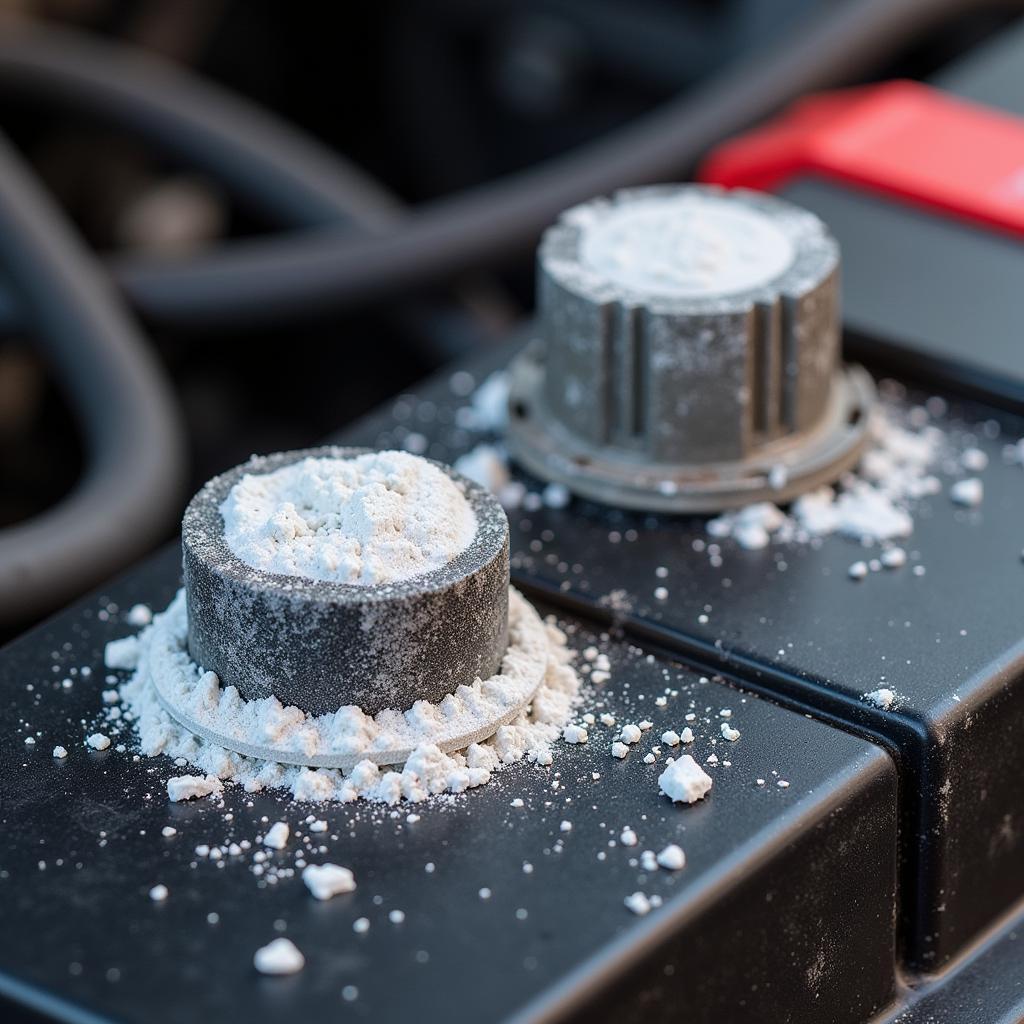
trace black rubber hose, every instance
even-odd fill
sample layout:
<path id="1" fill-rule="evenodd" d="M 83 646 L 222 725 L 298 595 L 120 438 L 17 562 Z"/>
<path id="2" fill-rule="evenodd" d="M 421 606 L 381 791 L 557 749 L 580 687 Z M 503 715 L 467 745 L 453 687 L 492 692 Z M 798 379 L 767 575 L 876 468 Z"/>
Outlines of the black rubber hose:
<path id="1" fill-rule="evenodd" d="M 172 395 L 160 368 L 108 280 L 7 140 L 0 136 L 0 264 L 9 277 L 20 305 L 31 313 L 40 344 L 81 422 L 89 455 L 87 470 L 68 498 L 35 518 L 0 531 L 0 621 L 19 622 L 45 611 L 103 579 L 138 556 L 163 534 L 180 500 L 184 477 L 183 435 Z"/>
<path id="2" fill-rule="evenodd" d="M 444 281 L 469 270 L 477 270 L 531 244 L 564 207 L 622 186 L 677 178 L 717 141 L 746 127 L 804 92 L 847 82 L 882 62 L 922 32 L 955 15 L 997 5 L 1023 7 L 1019 0 L 891 0 L 851 0 L 837 8 L 829 7 L 760 59 L 742 58 L 703 86 L 613 134 L 545 164 L 424 207 L 373 236 L 325 230 L 242 241 L 189 259 L 115 258 L 112 269 L 116 280 L 139 310 L 152 319 L 187 326 L 238 325 L 351 306 Z"/>
<path id="3" fill-rule="evenodd" d="M 90 111 L 98 120 L 111 121 L 168 154 L 207 172 L 212 178 L 229 182 L 243 203 L 289 227 L 318 227 L 341 220 L 372 230 L 394 224 L 401 217 L 401 203 L 361 170 L 267 111 L 159 57 L 133 47 L 101 40 L 70 29 L 19 22 L 8 25 L 0 37 L 0 87 L 5 94 Z"/>
<path id="4" fill-rule="evenodd" d="M 9 95 L 82 111 L 147 140 L 156 149 L 199 168 L 228 187 L 253 210 L 287 228 L 344 227 L 372 233 L 396 225 L 406 214 L 404 203 L 352 163 L 265 110 L 168 61 L 120 43 L 99 40 L 77 31 L 21 22 L 0 38 L 0 88 Z M 512 304 L 497 287 L 481 282 L 456 286 L 456 298 L 480 337 L 501 333 L 512 321 Z M 19 314 L 14 303 L 0 292 L 0 323 L 9 329 L 17 324 Z M 421 331 L 430 319 L 420 310 L 411 310 Z"/>

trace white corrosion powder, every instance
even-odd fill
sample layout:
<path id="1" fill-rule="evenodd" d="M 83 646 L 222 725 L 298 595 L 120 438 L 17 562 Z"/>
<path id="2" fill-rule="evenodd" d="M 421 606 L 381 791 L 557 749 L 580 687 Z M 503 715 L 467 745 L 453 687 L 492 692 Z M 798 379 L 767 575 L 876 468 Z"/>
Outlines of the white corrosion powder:
<path id="1" fill-rule="evenodd" d="M 725 295 L 763 286 L 791 266 L 795 253 L 792 241 L 768 215 L 718 194 L 687 190 L 673 194 L 659 193 L 633 196 L 628 203 L 576 209 L 566 214 L 580 229 L 580 262 L 583 269 L 598 278 L 643 296 L 698 297 Z"/>
<path id="2" fill-rule="evenodd" d="M 910 536 L 915 525 L 909 508 L 913 501 L 941 491 L 941 483 L 930 471 L 940 454 L 944 435 L 933 425 L 917 431 L 905 429 L 891 410 L 880 411 L 872 420 L 870 442 L 856 473 L 845 474 L 838 488 L 823 487 L 795 499 L 788 515 L 770 502 L 759 502 L 708 521 L 707 532 L 715 538 L 731 537 L 745 549 L 761 549 L 773 540 L 806 542 L 814 538 L 836 533 L 863 543 L 880 543 Z"/>
<path id="3" fill-rule="evenodd" d="M 693 803 L 702 798 L 711 790 L 713 782 L 711 778 L 690 755 L 684 754 L 677 760 L 671 762 L 659 778 L 659 786 L 662 792 L 674 802 Z"/>
<path id="4" fill-rule="evenodd" d="M 649 898 L 643 893 L 638 891 L 631 894 L 624 899 L 624 904 L 630 911 L 639 916 L 643 916 L 650 912 L 652 908 L 652 904 Z"/>
<path id="5" fill-rule="evenodd" d="M 220 779 L 213 775 L 201 776 L 191 776 L 187 775 L 174 777 L 168 780 L 166 786 L 169 799 L 173 802 L 180 802 L 220 794 L 222 790 Z"/>
<path id="6" fill-rule="evenodd" d="M 888 710 L 892 708 L 896 701 L 898 696 L 895 691 L 887 687 L 882 687 L 864 695 L 864 699 L 870 703 L 884 710 Z"/>
<path id="7" fill-rule="evenodd" d="M 315 898 L 319 900 L 328 900 L 336 895 L 355 891 L 356 885 L 352 871 L 345 867 L 330 863 L 320 865 L 309 865 L 302 871 L 302 880 Z"/>
<path id="8" fill-rule="evenodd" d="M 951 488 L 950 493 L 952 501 L 956 504 L 966 507 L 976 507 L 981 504 L 984 496 L 984 490 L 982 482 L 976 478 L 968 478 L 957 481 Z"/>
<path id="9" fill-rule="evenodd" d="M 669 844 L 657 854 L 656 863 L 667 870 L 675 871 L 682 870 L 685 865 L 685 852 L 676 844 Z"/>
<path id="10" fill-rule="evenodd" d="M 234 687 L 221 687 L 214 673 L 204 673 L 189 659 L 186 648 L 187 616 L 183 592 L 139 636 L 137 667 L 131 679 L 120 686 L 123 714 L 136 725 L 142 754 L 183 759 L 205 775 L 178 776 L 167 784 L 172 801 L 219 794 L 221 780 L 239 783 L 252 793 L 266 788 L 288 789 L 296 800 L 349 802 L 361 798 L 393 804 L 403 799 L 417 801 L 442 792 L 460 792 L 488 782 L 493 770 L 526 757 L 545 765 L 551 763 L 550 745 L 560 738 L 578 697 L 580 683 L 562 632 L 541 622 L 524 598 L 510 591 L 509 646 L 497 676 L 462 687 L 435 706 L 421 700 L 406 711 L 386 710 L 371 718 L 356 707 L 346 707 L 331 715 L 311 717 L 272 698 L 244 702 Z M 334 769 L 310 769 L 250 758 L 228 751 L 189 732 L 170 716 L 158 699 L 152 677 L 159 672 L 162 687 L 185 695 L 203 707 L 206 721 L 216 721 L 223 735 L 238 732 L 279 749 L 303 750 L 307 755 L 340 750 L 355 755 L 405 747 L 413 751 L 404 764 L 388 770 L 368 759 L 360 760 L 348 775 Z M 523 685 L 535 683 L 538 658 L 544 675 L 529 707 L 483 742 L 471 744 L 459 752 L 443 753 L 432 738 L 449 728 L 461 729 L 468 723 L 493 721 L 520 698 Z"/>
<path id="11" fill-rule="evenodd" d="M 289 838 L 290 832 L 289 826 L 285 823 L 280 821 L 273 824 L 267 833 L 263 840 L 263 844 L 271 849 L 280 850 L 284 849 L 287 844 Z"/>
<path id="12" fill-rule="evenodd" d="M 279 937 L 257 950 L 254 956 L 254 965 L 257 971 L 266 975 L 286 975 L 301 971 L 305 964 L 304 956 L 290 940 L 284 937 Z"/>
<path id="13" fill-rule="evenodd" d="M 245 564 L 263 571 L 339 583 L 367 586 L 410 579 L 447 565 L 471 543 L 476 533 L 475 515 L 460 486 L 431 462 L 406 452 L 387 451 L 348 458 L 309 458 L 266 474 L 247 474 L 234 485 L 220 509 L 224 520 L 226 544 Z"/>

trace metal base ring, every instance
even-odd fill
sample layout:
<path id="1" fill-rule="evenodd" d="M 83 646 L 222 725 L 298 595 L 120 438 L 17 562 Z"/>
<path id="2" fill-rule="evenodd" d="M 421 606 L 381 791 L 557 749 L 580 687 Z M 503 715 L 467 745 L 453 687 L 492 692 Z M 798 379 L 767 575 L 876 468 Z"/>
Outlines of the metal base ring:
<path id="1" fill-rule="evenodd" d="M 512 458 L 529 472 L 545 480 L 561 483 L 576 495 L 606 505 L 640 511 L 671 513 L 712 513 L 764 500 L 783 503 L 819 486 L 831 483 L 857 463 L 866 443 L 877 391 L 870 376 L 861 366 L 844 366 L 833 381 L 829 405 L 815 429 L 762 446 L 754 456 L 731 462 L 679 464 L 660 464 L 647 461 L 642 451 L 612 446 L 594 446 L 572 434 L 545 409 L 543 390 L 544 366 L 540 347 L 532 344 L 514 360 L 511 370 L 510 411 L 508 446 Z"/>

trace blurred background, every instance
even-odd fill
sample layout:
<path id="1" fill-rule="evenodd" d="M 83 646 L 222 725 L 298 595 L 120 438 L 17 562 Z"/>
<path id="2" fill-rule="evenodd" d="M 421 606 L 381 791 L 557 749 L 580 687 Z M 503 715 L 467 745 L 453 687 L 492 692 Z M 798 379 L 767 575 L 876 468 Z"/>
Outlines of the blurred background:
<path id="1" fill-rule="evenodd" d="M 532 242 L 560 207 L 618 185 L 689 176 L 705 149 L 811 89 L 894 76 L 925 77 L 1020 13 L 1011 4 L 843 0 L 380 0 L 372 4 L 311 4 L 245 0 L 8 0 L 0 4 L 0 124 L 10 143 L 0 165 L 0 577 L 0 640 L 172 536 L 184 501 L 205 479 L 252 453 L 312 444 L 437 368 L 510 336 L 532 305 Z"/>

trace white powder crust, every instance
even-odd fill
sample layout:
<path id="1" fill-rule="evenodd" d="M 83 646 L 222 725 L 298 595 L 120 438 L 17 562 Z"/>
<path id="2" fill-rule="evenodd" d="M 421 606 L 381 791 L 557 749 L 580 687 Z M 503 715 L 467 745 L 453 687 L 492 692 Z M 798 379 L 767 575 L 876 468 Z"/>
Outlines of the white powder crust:
<path id="1" fill-rule="evenodd" d="M 347 458 L 309 458 L 266 474 L 247 474 L 232 488 L 220 509 L 225 525 L 225 541 L 232 552 L 247 565 L 266 572 L 346 584 L 369 586 L 411 579 L 447 565 L 471 544 L 476 532 L 475 515 L 460 486 L 435 465 L 408 452 L 384 451 Z"/>
<path id="2" fill-rule="evenodd" d="M 870 445 L 863 455 L 857 472 L 845 475 L 838 488 L 822 487 L 794 500 L 788 516 L 771 502 L 759 502 L 708 521 L 707 532 L 715 538 L 732 537 L 742 548 L 757 549 L 767 546 L 772 540 L 806 542 L 813 538 L 836 533 L 868 545 L 911 536 L 915 524 L 909 507 L 916 500 L 941 490 L 940 482 L 930 471 L 941 454 L 943 432 L 933 426 L 917 431 L 905 429 L 890 410 L 879 410 L 872 420 Z"/>
<path id="3" fill-rule="evenodd" d="M 243 754 L 313 767 L 352 768 L 364 758 L 382 766 L 403 762 L 424 742 L 446 751 L 458 750 L 493 734 L 495 729 L 516 719 L 545 681 L 550 651 L 549 632 L 531 606 L 515 591 L 509 593 L 509 644 L 498 675 L 461 686 L 437 704 L 419 700 L 408 710 L 385 709 L 372 718 L 356 706 L 346 706 L 333 713 L 315 716 L 281 704 L 275 697 L 245 701 L 234 686 L 222 687 L 215 672 L 202 672 L 187 655 L 187 612 L 183 591 L 144 634 L 144 667 L 155 696 L 174 708 L 178 720 L 211 742 Z"/>
<path id="4" fill-rule="evenodd" d="M 124 670 L 130 670 L 136 667 L 139 655 L 139 641 L 137 636 L 132 635 L 120 639 L 108 642 L 105 647 L 104 660 L 108 668 Z"/>
<path id="5" fill-rule="evenodd" d="M 870 703 L 884 710 L 888 710 L 892 708 L 897 699 L 897 695 L 895 691 L 886 687 L 882 687 L 864 695 L 864 699 Z"/>
<path id="6" fill-rule="evenodd" d="M 543 623 L 521 595 L 510 591 L 510 642 L 499 675 L 463 687 L 434 706 L 420 701 L 404 713 L 387 709 L 372 719 L 357 708 L 344 708 L 332 715 L 310 717 L 271 698 L 247 703 L 232 686 L 221 689 L 214 673 L 203 673 L 186 655 L 187 615 L 182 592 L 139 636 L 139 664 L 133 676 L 120 687 L 124 716 L 135 723 L 142 754 L 183 759 L 204 775 L 173 778 L 167 787 L 172 800 L 207 795 L 220 780 L 236 782 L 252 793 L 267 788 L 287 789 L 296 800 L 349 802 L 360 798 L 393 804 L 403 799 L 418 801 L 443 792 L 461 792 L 487 782 L 495 769 L 527 757 L 542 764 L 551 763 L 550 745 L 560 738 L 578 698 L 580 682 L 561 631 Z M 300 767 L 244 756 L 201 738 L 180 725 L 161 704 L 153 681 L 156 674 L 204 706 L 210 715 L 225 714 L 224 726 L 282 748 L 312 754 L 325 749 L 346 750 L 356 762 L 351 770 Z M 511 720 L 497 728 L 489 738 L 446 753 L 437 743 L 454 721 L 494 721 L 495 713 L 510 704 L 515 712 Z M 391 770 L 374 760 L 401 745 L 409 754 Z M 534 687 L 529 705 L 515 711 L 522 686 Z M 538 686 L 534 675 L 539 661 L 541 676 Z"/>
<path id="7" fill-rule="evenodd" d="M 166 786 L 169 799 L 173 802 L 179 802 L 193 799 L 197 799 L 212 795 L 219 795 L 222 790 L 222 785 L 219 779 L 214 775 L 200 776 L 184 775 L 169 779 Z"/>

